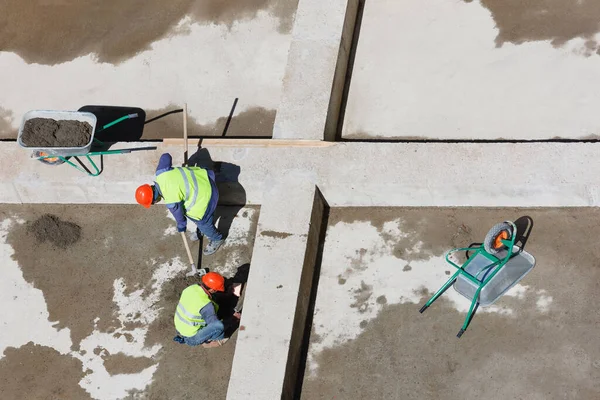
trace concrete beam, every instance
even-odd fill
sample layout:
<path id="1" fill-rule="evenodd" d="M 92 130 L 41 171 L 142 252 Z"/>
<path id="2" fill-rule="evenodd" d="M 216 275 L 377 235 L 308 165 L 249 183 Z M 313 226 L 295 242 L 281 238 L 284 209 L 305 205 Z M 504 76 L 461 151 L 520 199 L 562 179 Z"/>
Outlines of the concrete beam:
<path id="1" fill-rule="evenodd" d="M 221 199 L 228 204 L 242 202 L 249 204 L 262 204 L 266 193 L 279 181 L 298 182 L 308 181 L 321 189 L 330 206 L 474 206 L 495 207 L 510 206 L 531 207 L 600 206 L 600 175 L 594 172 L 600 169 L 600 159 L 597 155 L 600 144 L 584 143 L 338 143 L 325 148 L 210 148 L 206 150 L 212 160 L 222 162 L 226 182 L 220 183 Z M 104 172 L 98 177 L 90 177 L 65 165 L 53 167 L 29 159 L 28 152 L 18 148 L 15 143 L 0 142 L 0 203 L 135 203 L 133 192 L 139 184 L 151 181 L 160 153 L 171 152 L 177 165 L 182 163 L 183 147 L 157 144 L 158 149 L 104 157 Z M 144 146 L 142 143 L 119 143 L 118 147 Z"/>
<path id="2" fill-rule="evenodd" d="M 358 0 L 300 0 L 296 14 L 280 103 L 274 125 L 273 139 L 296 139 L 333 140 L 335 136 L 350 50 L 358 6 Z"/>
<path id="3" fill-rule="evenodd" d="M 261 210 L 244 306 L 227 396 L 228 400 L 255 400 L 292 399 L 296 388 L 297 376 L 302 356 L 301 350 L 305 329 L 321 229 L 326 205 L 321 195 L 312 183 L 306 181 L 294 183 L 289 182 L 274 186 L 265 197 Z"/>

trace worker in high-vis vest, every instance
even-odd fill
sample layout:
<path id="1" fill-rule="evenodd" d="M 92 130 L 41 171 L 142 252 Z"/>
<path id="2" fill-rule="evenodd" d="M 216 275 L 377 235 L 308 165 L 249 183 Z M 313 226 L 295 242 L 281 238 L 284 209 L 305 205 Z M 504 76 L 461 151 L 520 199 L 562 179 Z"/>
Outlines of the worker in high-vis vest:
<path id="1" fill-rule="evenodd" d="M 214 214 L 219 198 L 214 172 L 198 167 L 172 167 L 172 157 L 168 152 L 161 155 L 157 168 L 154 185 L 146 184 L 138 187 L 135 196 L 138 203 L 147 208 L 163 199 L 176 220 L 178 232 L 185 232 L 187 228 L 187 219 L 192 220 L 197 225 L 197 229 L 189 238 L 195 242 L 201 233 L 210 240 L 202 254 L 207 255 L 215 253 L 224 242 L 223 236 L 217 229 L 214 222 Z"/>
<path id="2" fill-rule="evenodd" d="M 201 345 L 208 348 L 221 346 L 228 340 L 224 338 L 225 328 L 223 322 L 217 318 L 218 306 L 212 299 L 212 295 L 217 292 L 225 292 L 224 280 L 223 276 L 215 272 L 209 272 L 201 277 L 201 283 L 192 285 L 183 290 L 174 315 L 174 322 L 178 335 L 173 338 L 174 341 L 191 346 Z"/>

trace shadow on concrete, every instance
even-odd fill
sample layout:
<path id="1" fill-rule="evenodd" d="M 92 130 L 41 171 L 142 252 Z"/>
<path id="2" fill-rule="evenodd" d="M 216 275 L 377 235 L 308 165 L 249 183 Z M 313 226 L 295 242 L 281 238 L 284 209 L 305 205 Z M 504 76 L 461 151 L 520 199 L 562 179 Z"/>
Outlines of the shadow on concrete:
<path id="1" fill-rule="evenodd" d="M 230 278 L 228 278 L 228 282 L 231 284 L 237 284 L 239 283 L 244 284 L 248 281 L 250 266 L 249 262 L 239 267 L 238 268 L 234 276 Z"/>
<path id="2" fill-rule="evenodd" d="M 238 102 L 238 98 L 235 98 L 231 109 L 227 119 L 226 122 L 225 126 L 223 130 L 222 137 L 225 137 L 228 130 L 236 108 Z"/>
<path id="3" fill-rule="evenodd" d="M 144 122 L 144 125 L 151 123 L 155 121 L 163 118 L 170 115 L 183 112 L 183 109 L 175 109 L 170 111 L 169 111 L 152 118 Z"/>
<path id="4" fill-rule="evenodd" d="M 348 64 L 347 66 L 345 80 L 340 107 L 336 132 L 334 141 L 340 141 L 342 138 L 342 132 L 348 98 L 356 55 L 361 29 L 362 22 L 366 0 L 358 0 L 358 7 L 350 51 L 348 58 Z"/>
<path id="5" fill-rule="evenodd" d="M 213 161 L 208 149 L 202 148 L 198 148 L 197 152 L 192 155 L 188 161 L 188 166 L 195 166 L 214 171 L 215 175 L 215 179 L 219 193 L 219 205 L 228 207 L 218 207 L 215 213 L 215 220 L 217 220 L 217 229 L 227 238 L 234 218 L 238 213 L 246 204 L 246 191 L 240 183 L 239 178 L 242 169 L 237 165 L 227 162 Z"/>
<path id="6" fill-rule="evenodd" d="M 82 169 L 86 171 L 90 175 L 96 172 L 97 171 L 93 171 L 86 165 L 83 162 L 78 156 L 74 156 L 73 158 L 75 159 Z M 99 170 L 98 175 L 102 174 L 102 173 L 104 169 L 104 156 L 100 154 L 100 160 L 99 164 L 101 165 L 95 164 L 97 165 Z"/>
<path id="7" fill-rule="evenodd" d="M 223 320 L 225 327 L 225 337 L 228 338 L 232 336 L 239 327 L 241 321 L 233 316 L 236 311 L 242 311 L 243 303 L 245 292 L 245 288 L 249 274 L 250 264 L 247 263 L 240 266 L 233 277 L 227 278 L 225 282 L 226 290 L 223 294 L 215 294 L 215 300 L 219 306 L 218 317 Z M 233 285 L 242 285 L 240 298 L 233 294 Z"/>
<path id="8" fill-rule="evenodd" d="M 214 162 L 207 148 L 198 148 L 196 153 L 192 154 L 188 160 L 188 166 L 194 166 L 213 171 L 215 174 L 215 180 L 219 193 L 219 206 L 227 206 L 225 207 L 217 207 L 214 214 L 217 229 L 227 238 L 232 224 L 235 217 L 238 213 L 246 204 L 246 193 L 244 188 L 239 182 L 239 176 L 242 169 L 237 165 L 225 162 Z M 202 265 L 202 260 L 203 238 L 200 237 L 198 256 L 198 265 Z"/>
<path id="9" fill-rule="evenodd" d="M 97 118 L 97 125 L 94 137 L 100 141 L 113 144 L 117 142 L 134 142 L 139 141 L 142 136 L 143 132 L 146 114 L 142 108 L 134 107 L 107 106 L 101 105 L 85 105 L 77 111 L 92 112 Z M 105 125 L 119 118 L 131 114 L 137 114 L 137 118 L 128 119 L 106 129 L 102 130 Z M 99 151 L 95 149 L 92 151 Z"/>
<path id="10" fill-rule="evenodd" d="M 534 225 L 533 219 L 529 216 L 523 216 L 518 218 L 518 219 L 514 221 L 515 225 L 517 228 L 517 236 L 515 242 L 522 250 L 524 250 Z"/>
<path id="11" fill-rule="evenodd" d="M 324 205 L 323 216 L 320 229 L 318 236 L 318 246 L 313 273 L 306 317 L 306 322 L 300 345 L 299 357 L 300 358 L 294 384 L 292 398 L 296 400 L 301 400 L 302 392 L 302 388 L 306 371 L 306 367 L 311 336 L 313 329 L 313 322 L 317 295 L 321 270 L 325 241 L 329 220 L 330 207 L 319 191 L 317 195 L 321 196 Z"/>
<path id="12" fill-rule="evenodd" d="M 483 246 L 483 242 L 473 242 L 466 247 L 470 248 L 474 248 L 474 250 L 475 250 L 481 246 L 482 244 Z M 466 261 L 467 260 L 472 256 L 468 253 L 470 253 L 470 249 L 465 252 L 466 260 L 461 259 L 460 254 L 456 252 L 456 256 L 459 257 L 459 261 L 462 262 Z"/>

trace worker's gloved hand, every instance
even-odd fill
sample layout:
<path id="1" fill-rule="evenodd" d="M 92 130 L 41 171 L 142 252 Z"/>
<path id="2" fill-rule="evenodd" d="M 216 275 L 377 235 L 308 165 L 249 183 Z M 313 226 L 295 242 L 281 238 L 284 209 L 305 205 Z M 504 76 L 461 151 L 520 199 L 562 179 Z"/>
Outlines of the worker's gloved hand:
<path id="1" fill-rule="evenodd" d="M 185 232 L 187 228 L 187 226 L 185 225 L 177 225 L 177 231 L 180 232 Z"/>

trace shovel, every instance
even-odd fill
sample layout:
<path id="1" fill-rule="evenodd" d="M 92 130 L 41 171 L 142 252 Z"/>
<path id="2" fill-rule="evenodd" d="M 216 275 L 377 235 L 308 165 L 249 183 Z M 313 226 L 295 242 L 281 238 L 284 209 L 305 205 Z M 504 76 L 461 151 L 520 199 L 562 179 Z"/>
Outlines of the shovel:
<path id="1" fill-rule="evenodd" d="M 181 234 L 184 244 L 191 266 L 191 271 L 186 274 L 187 277 L 200 275 L 199 276 L 205 275 L 206 271 L 204 268 L 199 269 L 198 270 L 193 260 L 192 254 L 191 253 L 185 232 L 181 232 Z"/>
<path id="2" fill-rule="evenodd" d="M 192 256 L 187 239 L 185 232 L 181 232 L 182 237 L 191 266 L 192 270 L 186 274 L 187 277 L 194 276 L 202 276 L 206 274 L 207 270 L 203 268 L 197 269 Z M 184 144 L 185 148 L 184 153 L 184 159 L 183 166 L 187 166 L 188 158 L 188 151 L 187 128 L 187 103 L 184 103 L 183 114 L 183 128 Z M 202 248 L 202 239 L 203 238 L 199 237 L 200 243 L 200 248 Z"/>

